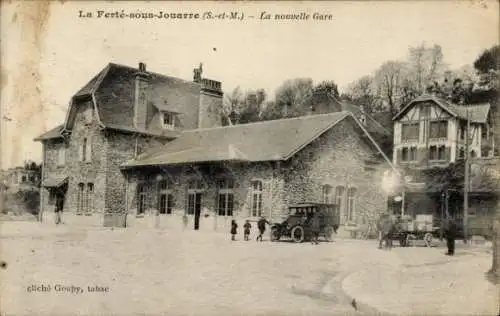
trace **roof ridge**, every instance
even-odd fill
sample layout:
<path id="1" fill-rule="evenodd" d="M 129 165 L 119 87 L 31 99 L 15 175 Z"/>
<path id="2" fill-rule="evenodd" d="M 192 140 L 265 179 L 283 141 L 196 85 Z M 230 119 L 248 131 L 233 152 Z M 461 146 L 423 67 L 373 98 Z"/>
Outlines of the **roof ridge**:
<path id="1" fill-rule="evenodd" d="M 170 79 L 174 79 L 179 80 L 185 83 L 191 84 L 192 85 L 198 85 L 197 83 L 181 78 L 167 75 L 155 72 L 150 71 L 146 71 L 146 73 L 148 73 L 157 76 Z M 135 67 L 130 66 L 123 64 L 111 62 L 109 62 L 109 65 L 111 65 L 115 67 L 127 68 L 127 69 L 139 71 L 139 69 Z"/>
<path id="2" fill-rule="evenodd" d="M 183 131 L 183 133 L 192 133 L 200 131 L 214 130 L 226 128 L 232 128 L 244 126 L 250 126 L 270 124 L 280 121 L 286 121 L 299 120 L 310 119 L 320 117 L 331 116 L 343 114 L 350 113 L 349 111 L 339 111 L 337 112 L 333 112 L 321 114 L 309 115 L 295 117 L 278 119 L 253 122 L 242 124 L 238 124 L 226 126 L 221 126 L 205 128 L 201 128 L 188 130 Z"/>
<path id="3" fill-rule="evenodd" d="M 385 131 L 389 133 L 392 132 L 387 128 L 385 127 L 367 112 L 363 110 L 362 110 L 360 106 L 354 103 L 350 103 L 350 101 L 348 104 L 352 105 L 358 108 L 364 114 L 376 124 L 380 127 Z M 334 99 L 337 102 L 341 104 L 346 102 L 338 99 L 334 96 L 330 94 L 328 94 L 329 97 Z"/>

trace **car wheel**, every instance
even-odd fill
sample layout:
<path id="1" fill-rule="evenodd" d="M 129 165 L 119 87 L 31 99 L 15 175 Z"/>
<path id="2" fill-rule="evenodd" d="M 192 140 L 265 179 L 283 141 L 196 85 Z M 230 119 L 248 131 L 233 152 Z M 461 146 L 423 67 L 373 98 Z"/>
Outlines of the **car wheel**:
<path id="1" fill-rule="evenodd" d="M 304 231 L 303 227 L 299 226 L 297 226 L 292 229 L 291 234 L 292 240 L 297 243 L 299 243 L 303 241 L 304 239 Z"/>
<path id="2" fill-rule="evenodd" d="M 278 228 L 272 228 L 271 231 L 271 241 L 278 241 L 280 238 L 280 234 Z"/>
<path id="3" fill-rule="evenodd" d="M 327 226 L 329 227 L 326 227 L 324 232 L 325 236 L 325 239 L 330 242 L 333 241 L 333 236 L 334 230 L 331 226 Z"/>

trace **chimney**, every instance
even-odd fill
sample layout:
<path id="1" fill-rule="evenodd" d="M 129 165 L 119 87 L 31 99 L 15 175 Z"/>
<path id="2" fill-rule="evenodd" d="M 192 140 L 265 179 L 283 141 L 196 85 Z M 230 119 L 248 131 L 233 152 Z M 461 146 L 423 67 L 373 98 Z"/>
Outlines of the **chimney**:
<path id="1" fill-rule="evenodd" d="M 193 82 L 197 83 L 201 83 L 202 79 L 202 64 L 201 62 L 198 68 L 194 68 L 193 71 L 194 75 L 193 76 Z"/>
<path id="2" fill-rule="evenodd" d="M 144 73 L 146 72 L 146 64 L 142 62 L 139 62 L 139 72 Z"/>
<path id="3" fill-rule="evenodd" d="M 147 105 L 148 99 L 148 80 L 150 76 L 146 70 L 146 64 L 140 61 L 138 69 L 139 71 L 135 73 L 134 113 L 134 118 L 133 122 L 136 129 L 147 129 L 147 116 L 148 109 Z"/>
<path id="4" fill-rule="evenodd" d="M 200 95 L 198 111 L 198 121 L 197 128 L 209 128 L 223 125 L 221 120 L 223 106 L 222 104 L 223 94 L 221 82 L 206 78 L 202 78 L 202 63 L 199 67 L 194 69 L 194 75 L 193 82 L 200 84 Z"/>

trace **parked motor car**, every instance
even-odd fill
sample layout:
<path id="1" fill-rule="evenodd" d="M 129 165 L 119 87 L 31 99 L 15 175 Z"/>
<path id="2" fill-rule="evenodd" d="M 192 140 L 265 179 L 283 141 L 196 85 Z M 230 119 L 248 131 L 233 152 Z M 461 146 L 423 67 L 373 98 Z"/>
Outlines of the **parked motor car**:
<path id="1" fill-rule="evenodd" d="M 333 235 L 338 229 L 340 221 L 340 217 L 337 205 L 333 204 L 319 203 L 301 203 L 288 206 L 289 214 L 282 222 L 271 224 L 271 241 L 277 241 L 284 238 L 288 238 L 297 243 L 304 241 L 310 240 L 312 236 L 311 223 L 314 217 L 319 217 L 320 227 L 320 237 L 324 237 L 328 241 L 333 241 Z"/>

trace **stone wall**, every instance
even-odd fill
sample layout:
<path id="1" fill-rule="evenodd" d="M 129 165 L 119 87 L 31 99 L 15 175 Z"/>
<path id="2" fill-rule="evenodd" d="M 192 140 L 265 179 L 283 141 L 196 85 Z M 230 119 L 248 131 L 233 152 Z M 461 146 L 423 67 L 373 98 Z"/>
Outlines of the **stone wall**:
<path id="1" fill-rule="evenodd" d="M 75 122 L 70 137 L 64 140 L 60 139 L 49 140 L 45 142 L 44 149 L 45 147 L 43 178 L 46 179 L 56 176 L 68 176 L 68 184 L 65 197 L 64 212 L 72 213 L 76 213 L 78 208 L 78 184 L 83 183 L 86 188 L 89 182 L 93 184 L 93 194 L 91 212 L 86 215 L 101 217 L 105 207 L 105 200 L 104 195 L 106 183 L 105 173 L 106 159 L 106 143 L 103 132 L 99 128 L 95 117 L 88 118 L 93 114 L 92 102 L 88 101 L 75 104 L 76 110 Z M 42 188 L 42 204 L 43 212 L 54 212 L 54 201 L 49 198 L 49 190 Z M 91 157 L 90 161 L 81 161 L 80 156 L 80 152 L 84 137 L 91 143 Z M 58 165 L 58 149 L 65 146 L 65 161 L 64 165 Z"/>
<path id="2" fill-rule="evenodd" d="M 221 116 L 223 108 L 222 99 L 222 95 L 218 95 L 214 93 L 205 92 L 203 89 L 200 93 L 200 102 L 199 111 L 198 128 L 209 128 L 214 127 L 221 126 Z"/>
<path id="3" fill-rule="evenodd" d="M 374 221 L 380 213 L 387 209 L 387 195 L 381 188 L 383 171 L 391 168 L 386 162 L 380 169 L 370 170 L 365 167 L 365 160 L 372 160 L 375 149 L 368 139 L 362 139 L 358 130 L 348 121 L 343 121 L 295 155 L 286 169 L 285 203 L 290 204 L 307 201 L 316 202 L 323 202 L 322 191 L 324 185 L 332 186 L 332 196 L 335 197 L 335 187 L 340 186 L 346 187 L 342 198 L 344 202 L 340 207 L 341 222 L 346 224 L 347 206 L 347 188 L 355 188 L 355 210 L 352 224 L 365 224 L 369 221 Z"/>
<path id="4" fill-rule="evenodd" d="M 171 180 L 172 193 L 174 200 L 173 214 L 163 214 L 159 216 L 159 227 L 176 228 L 182 227 L 182 217 L 187 211 L 187 188 L 189 180 L 202 178 L 203 183 L 201 207 L 200 230 L 220 230 L 229 229 L 230 222 L 233 218 L 243 223 L 247 219 L 256 221 L 258 217 L 252 217 L 251 211 L 252 189 L 252 181 L 257 180 L 262 181 L 262 215 L 274 220 L 282 216 L 284 209 L 282 196 L 283 178 L 277 173 L 275 164 L 267 163 L 258 163 L 256 164 L 230 164 L 223 168 L 211 166 L 207 168 L 196 166 L 188 166 L 152 171 L 148 174 L 145 170 L 136 170 L 130 174 L 126 193 L 129 210 L 127 220 L 128 226 L 137 226 L 150 227 L 156 223 L 154 217 L 158 209 L 158 186 L 157 177 L 159 173 L 163 179 Z M 218 192 L 216 184 L 216 179 L 231 178 L 235 180 L 234 197 L 234 208 L 233 217 L 227 216 L 217 216 L 217 202 Z M 137 217 L 137 183 L 145 183 L 147 195 L 146 210 L 144 216 Z M 194 216 L 188 215 L 187 229 L 193 229 Z"/>

